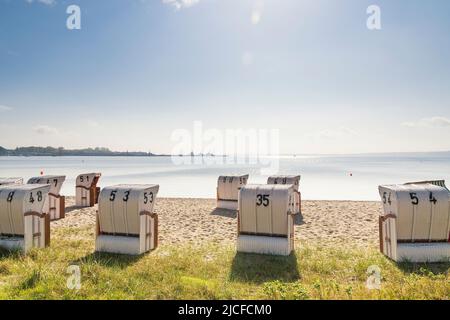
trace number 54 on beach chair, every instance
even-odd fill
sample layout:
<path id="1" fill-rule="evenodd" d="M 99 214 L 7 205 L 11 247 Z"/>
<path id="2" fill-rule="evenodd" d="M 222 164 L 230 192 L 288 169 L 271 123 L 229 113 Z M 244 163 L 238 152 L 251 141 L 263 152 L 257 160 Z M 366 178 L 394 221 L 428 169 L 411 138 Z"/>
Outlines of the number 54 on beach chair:
<path id="1" fill-rule="evenodd" d="M 42 210 L 50 189 L 50 185 L 7 185 L 5 186 L 0 186 L 0 246 L 9 250 L 20 250 L 25 252 L 34 247 L 42 248 L 48 246 L 50 241 L 50 221 L 48 213 Z"/>
<path id="2" fill-rule="evenodd" d="M 159 185 L 117 185 L 101 189 L 99 200 L 99 207 L 97 215 L 97 224 L 96 251 L 124 254 L 135 255 L 141 254 L 156 248 L 158 244 L 158 216 L 153 210 L 157 194 L 159 190 Z"/>
<path id="3" fill-rule="evenodd" d="M 395 261 L 426 262 L 436 262 L 450 259 L 450 192 L 444 187 L 425 182 L 398 185 L 386 185 L 378 187 L 383 205 L 383 214 L 379 217 L 380 251 Z"/>

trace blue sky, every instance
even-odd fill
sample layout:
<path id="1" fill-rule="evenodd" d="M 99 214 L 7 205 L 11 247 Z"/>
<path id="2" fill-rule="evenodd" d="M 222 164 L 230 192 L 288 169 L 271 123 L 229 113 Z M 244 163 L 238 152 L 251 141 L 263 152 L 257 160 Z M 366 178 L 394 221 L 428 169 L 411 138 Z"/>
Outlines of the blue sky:
<path id="1" fill-rule="evenodd" d="M 450 2 L 407 0 L 389 1 L 333 0 L 178 0 L 101 0 L 79 1 L 57 0 L 0 0 L 0 146 L 11 147 L 26 145 L 63 146 L 68 148 L 102 146 L 117 150 L 151 150 L 155 152 L 171 152 L 171 133 L 178 128 L 191 129 L 195 120 L 201 120 L 206 128 L 275 128 L 280 130 L 280 153 L 343 153 L 450 150 Z M 381 8 L 382 30 L 368 31 L 366 8 L 374 3 Z M 68 30 L 66 9 L 72 3 L 81 7 L 81 30 Z"/>

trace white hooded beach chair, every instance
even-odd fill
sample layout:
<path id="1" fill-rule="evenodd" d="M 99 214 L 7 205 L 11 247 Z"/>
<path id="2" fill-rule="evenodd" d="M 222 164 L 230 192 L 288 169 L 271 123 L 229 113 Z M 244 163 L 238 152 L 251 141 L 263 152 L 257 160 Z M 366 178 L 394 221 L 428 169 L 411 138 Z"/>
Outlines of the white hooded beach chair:
<path id="1" fill-rule="evenodd" d="M 50 241 L 50 222 L 49 215 L 43 211 L 43 207 L 48 195 L 50 189 L 50 185 L 8 185 L 0 187 L 0 247 L 10 250 L 20 250 L 26 252 L 33 247 L 42 248 L 48 246 Z"/>
<path id="2" fill-rule="evenodd" d="M 43 211 L 50 214 L 50 221 L 61 219 L 65 217 L 65 196 L 60 195 L 60 191 L 65 180 L 65 176 L 48 175 L 46 176 L 42 176 L 30 178 L 28 181 L 28 184 L 46 184 L 50 185 L 50 191 L 44 205 Z"/>
<path id="3" fill-rule="evenodd" d="M 436 262 L 450 260 L 450 193 L 446 188 L 429 183 L 420 183 L 416 184 L 390 185 L 379 186 L 379 192 L 382 200 L 384 213 L 379 217 L 380 251 L 395 261 L 426 262 Z"/>
<path id="4" fill-rule="evenodd" d="M 241 187 L 246 185 L 249 175 L 245 175 L 221 176 L 218 178 L 217 195 L 217 208 L 232 210 L 237 210 L 238 206 L 238 202 L 239 190 Z"/>
<path id="5" fill-rule="evenodd" d="M 119 185 L 103 188 L 100 194 L 99 201 L 99 207 L 97 215 L 97 224 L 96 251 L 114 253 L 136 255 L 144 253 L 157 247 L 158 243 L 158 216 L 153 210 L 157 194 L 159 190 L 159 185 L 151 184 L 153 185 Z"/>
<path id="6" fill-rule="evenodd" d="M 100 187 L 96 187 L 102 173 L 87 173 L 85 174 L 81 174 L 77 177 L 76 182 L 76 206 L 83 207 L 93 207 L 98 201 L 100 191 Z"/>
<path id="7" fill-rule="evenodd" d="M 296 209 L 295 204 L 295 191 L 293 185 L 248 185 L 241 188 L 239 194 L 238 227 L 237 250 L 241 252 L 281 255 L 289 255 L 294 249 L 294 221 L 293 217 Z"/>
<path id="8" fill-rule="evenodd" d="M 300 214 L 301 212 L 301 194 L 299 190 L 299 184 L 301 176 L 299 175 L 285 175 L 283 176 L 279 175 L 277 176 L 272 176 L 268 177 L 267 184 L 274 184 L 293 185 L 296 194 L 295 197 L 296 210 L 295 214 Z"/>
<path id="9" fill-rule="evenodd" d="M 0 178 L 0 186 L 4 185 L 19 184 L 23 184 L 23 179 L 21 178 Z"/>

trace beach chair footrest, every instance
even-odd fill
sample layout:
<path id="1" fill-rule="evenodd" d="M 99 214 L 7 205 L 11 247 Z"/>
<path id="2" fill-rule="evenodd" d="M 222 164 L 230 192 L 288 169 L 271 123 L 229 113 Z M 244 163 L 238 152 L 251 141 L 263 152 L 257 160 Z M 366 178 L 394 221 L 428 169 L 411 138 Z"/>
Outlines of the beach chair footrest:
<path id="1" fill-rule="evenodd" d="M 450 243 L 446 242 L 440 243 L 397 243 L 397 262 L 405 261 L 421 263 L 422 262 L 439 262 L 450 261 Z"/>
<path id="2" fill-rule="evenodd" d="M 117 236 L 99 234 L 96 239 L 96 251 L 100 252 L 104 252 L 120 254 L 137 255 L 142 254 L 140 247 L 140 241 L 139 237 Z"/>
<path id="3" fill-rule="evenodd" d="M 24 238 L 22 237 L 0 237 L 0 247 L 10 251 L 17 250 L 24 250 Z"/>
<path id="4" fill-rule="evenodd" d="M 276 237 L 261 236 L 243 235 L 239 235 L 237 239 L 237 251 L 241 252 L 252 253 L 264 254 L 277 255 L 281 255 L 285 256 L 290 255 L 293 249 L 291 243 L 288 238 Z"/>

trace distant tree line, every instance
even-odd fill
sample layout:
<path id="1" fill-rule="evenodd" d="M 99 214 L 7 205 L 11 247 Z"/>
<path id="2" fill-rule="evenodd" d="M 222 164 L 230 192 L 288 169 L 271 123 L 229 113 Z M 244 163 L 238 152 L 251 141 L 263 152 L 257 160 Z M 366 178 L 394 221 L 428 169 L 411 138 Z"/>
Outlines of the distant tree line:
<path id="1" fill-rule="evenodd" d="M 160 156 L 149 152 L 122 152 L 112 151 L 107 148 L 98 147 L 94 148 L 76 149 L 71 150 L 69 149 L 65 149 L 61 147 L 57 148 L 49 147 L 38 147 L 34 146 L 28 147 L 18 147 L 14 149 L 7 149 L 0 146 L 0 156 Z"/>

